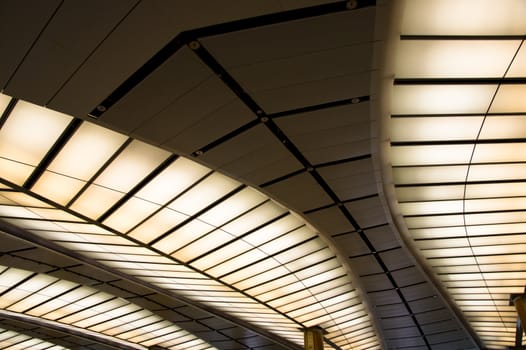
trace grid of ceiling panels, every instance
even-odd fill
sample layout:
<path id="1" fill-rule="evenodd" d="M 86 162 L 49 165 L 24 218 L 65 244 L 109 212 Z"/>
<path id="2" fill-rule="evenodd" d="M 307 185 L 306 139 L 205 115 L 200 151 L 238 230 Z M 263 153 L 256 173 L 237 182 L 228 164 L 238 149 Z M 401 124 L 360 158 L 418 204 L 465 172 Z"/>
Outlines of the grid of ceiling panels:
<path id="1" fill-rule="evenodd" d="M 296 343 L 302 344 L 303 336 L 298 327 L 319 325 L 333 329 L 331 341 L 344 349 L 354 347 L 354 332 L 358 333 L 357 342 L 376 337 L 371 325 L 363 327 L 369 317 L 350 281 L 345 270 L 328 247 L 304 221 L 253 189 L 186 159 L 102 128 L 19 100 L 9 112 L 0 134 L 0 146 L 3 180 L 1 217 L 8 222 L 125 273 L 193 300 L 201 302 L 259 326 Z M 15 102 L 2 94 L 3 107 Z"/>
<path id="2" fill-rule="evenodd" d="M 116 276 L 115 271 L 101 265 L 93 267 L 93 261 L 84 261 L 74 254 L 48 242 L 39 242 L 45 249 L 35 244 L 28 234 L 22 234 L 23 239 L 19 239 L 21 231 L 1 220 L 2 231 L 10 233 L 0 233 L 1 247 L 0 264 L 46 274 L 63 280 L 67 280 L 105 292 L 127 300 L 159 315 L 207 342 L 217 349 L 235 348 L 272 349 L 295 348 L 278 342 L 267 334 L 263 336 L 251 330 L 244 325 L 238 326 L 220 316 L 216 316 L 206 311 L 202 307 L 190 305 L 170 295 L 165 291 L 141 281 L 132 281 L 127 275 Z M 71 348 L 80 345 L 92 350 L 106 350 L 115 348 L 112 344 L 102 343 L 99 338 L 94 338 L 92 334 L 79 333 L 74 335 L 61 333 L 60 327 L 52 329 L 39 327 L 39 322 L 30 322 L 26 319 L 16 321 L 11 313 L 10 319 L 0 318 L 1 327 L 47 340 L 51 342 Z"/>
<path id="3" fill-rule="evenodd" d="M 22 350 L 26 349 L 45 350 L 59 350 L 68 349 L 68 348 L 48 342 L 44 340 L 33 337 L 10 330 L 0 328 L 0 348 L 7 350 Z"/>
<path id="4" fill-rule="evenodd" d="M 422 349 L 455 347 L 470 348 L 474 346 L 462 327 L 400 244 L 387 223 L 376 187 L 370 145 L 369 80 L 367 72 L 371 69 L 372 49 L 372 31 L 366 30 L 374 14 L 371 8 L 360 10 L 224 33 L 203 38 L 195 51 L 198 57 L 221 77 L 225 83 L 245 104 L 261 123 L 249 122 L 233 132 L 215 140 L 205 133 L 209 141 L 192 153 L 206 163 L 241 176 L 246 181 L 259 184 L 262 188 L 291 207 L 302 212 L 335 243 L 361 281 L 362 286 L 374 304 L 374 309 L 388 347 Z M 122 105 L 132 103 L 132 96 L 125 96 L 109 113 L 102 116 L 103 121 L 112 123 L 125 116 Z M 136 93 L 143 99 L 148 99 L 148 90 L 139 84 Z M 214 124 L 204 120 L 199 131 Z M 347 59 L 340 61 L 333 54 L 338 53 Z M 326 38 L 321 33 L 341 33 Z M 152 136 L 139 130 L 137 134 L 146 137 Z M 152 118 L 151 125 L 156 125 L 158 119 Z M 262 171 L 250 171 L 259 166 Z M 369 346 L 365 338 L 362 347 Z M 327 61 L 320 65 L 320 57 Z M 304 43 L 304 37 L 312 38 Z"/>
<path id="5" fill-rule="evenodd" d="M 326 4 L 198 28 L 218 21 L 212 19 L 186 27 L 195 29 L 181 33 L 155 54 L 179 29 L 162 30 L 164 17 L 148 8 L 149 2 L 143 2 L 131 11 L 115 31 L 110 33 L 86 60 L 79 60 L 47 50 L 38 51 L 46 59 L 36 61 L 49 69 L 51 65 L 44 63 L 64 59 L 80 68 L 68 77 L 57 92 L 52 86 L 34 84 L 13 86 L 15 95 L 38 101 L 42 94 L 53 96 L 48 105 L 59 110 L 85 115 L 94 109 L 101 123 L 184 154 L 200 156 L 202 161 L 253 184 L 260 184 L 266 191 L 305 214 L 311 222 L 324 230 L 349 258 L 349 265 L 356 269 L 373 304 L 388 347 L 422 349 L 473 346 L 469 337 L 426 278 L 400 244 L 387 223 L 376 187 L 370 145 L 369 88 L 374 40 L 375 1 L 339 1 Z M 355 343 L 360 348 L 379 348 L 368 318 L 359 316 L 357 323 L 343 330 L 360 336 Z M 347 339 L 340 326 L 327 327 L 330 339 Z M 35 70 L 33 61 L 12 73 L 15 79 Z M 142 40 L 135 24 L 148 20 L 148 40 Z M 65 77 L 65 71 L 60 66 L 49 75 Z M 52 41 L 62 41 L 62 36 L 51 33 Z M 148 42 L 147 47 L 137 48 L 137 42 Z M 102 101 L 103 108 L 97 111 L 96 105 Z M 206 18 L 200 11 L 199 15 L 187 17 Z M 51 28 L 60 22 L 53 18 Z M 140 52 L 129 56 L 129 49 Z M 7 83 L 6 92 L 13 88 Z"/>
<path id="6" fill-rule="evenodd" d="M 0 309 L 63 324 L 84 330 L 98 333 L 125 341 L 125 346 L 130 348 L 130 344 L 140 344 L 139 349 L 155 345 L 170 349 L 208 349 L 212 348 L 209 344 L 159 316 L 136 305 L 126 300 L 98 290 L 72 282 L 47 275 L 10 267 L 0 266 Z"/>
<path id="7" fill-rule="evenodd" d="M 399 210 L 403 214 L 409 234 L 467 319 L 489 348 L 502 349 L 515 344 L 516 312 L 509 304 L 510 293 L 523 293 L 526 282 L 525 228 L 526 178 L 526 47 L 524 43 L 526 7 L 525 1 L 451 1 L 443 0 L 430 2 L 403 0 L 404 11 L 393 92 L 391 126 L 391 156 Z"/>

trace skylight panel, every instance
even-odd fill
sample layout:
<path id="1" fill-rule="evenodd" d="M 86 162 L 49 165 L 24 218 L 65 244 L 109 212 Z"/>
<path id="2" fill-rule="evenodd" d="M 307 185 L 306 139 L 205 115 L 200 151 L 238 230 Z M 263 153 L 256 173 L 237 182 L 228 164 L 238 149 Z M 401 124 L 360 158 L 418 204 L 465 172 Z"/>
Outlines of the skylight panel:
<path id="1" fill-rule="evenodd" d="M 103 129 L 88 122 L 75 121 L 80 125 L 55 156 L 31 189 L 23 189 L 9 185 L 9 178 L 3 185 L 13 192 L 2 195 L 6 220 L 40 237 L 148 283 L 231 314 L 295 342 L 301 342 L 303 337 L 296 322 L 260 302 L 253 293 L 275 300 L 295 293 L 294 304 L 282 307 L 301 308 L 304 302 L 300 294 L 305 287 L 318 288 L 331 280 L 339 280 L 346 273 L 314 231 L 299 217 L 254 189 L 184 158 L 173 155 L 166 151 Z M 5 295 L 14 297 L 2 299 L 16 311 L 105 333 L 146 344 L 170 343 L 180 338 L 208 347 L 205 343 L 172 329 L 170 323 L 154 321 L 131 328 L 124 325 L 120 319 L 135 315 L 141 319 L 148 319 L 138 307 L 116 297 L 74 285 L 59 287 L 62 282 L 54 282 L 35 291 L 13 289 Z M 307 305 L 316 304 L 318 314 L 306 321 L 332 319 L 331 315 L 323 315 L 323 307 L 310 299 Z M 53 145 L 53 140 L 41 153 L 34 164 L 15 163 L 31 168 L 28 175 Z M 72 119 L 68 117 L 62 129 L 56 132 L 55 140 Z M 42 202 L 32 196 L 35 192 L 50 201 Z M 246 292 L 235 291 L 228 283 L 235 283 Z M 206 274 L 193 270 L 193 266 L 206 270 Z M 57 298 L 50 297 L 50 293 L 65 293 Z M 190 266 L 180 265 L 179 260 L 189 262 Z M 29 210 L 19 210 L 26 205 L 33 205 Z M 16 120 L 14 113 L 6 121 Z M 306 279 L 303 283 L 295 273 Z"/>
<path id="2" fill-rule="evenodd" d="M 141 189 L 136 195 L 139 198 L 155 203 L 163 205 L 177 196 L 208 174 L 211 170 L 197 163 L 183 157 L 179 157 L 170 165 Z"/>
<path id="3" fill-rule="evenodd" d="M 395 69 L 397 78 L 445 78 L 490 77 L 501 78 L 507 70 L 509 64 L 521 42 L 521 40 L 401 40 L 397 49 L 398 53 Z"/>
<path id="4" fill-rule="evenodd" d="M 136 226 L 160 208 L 160 206 L 151 202 L 134 197 L 128 200 L 103 222 L 104 224 L 121 232 L 127 232 L 131 229 Z"/>
<path id="5" fill-rule="evenodd" d="M 18 185 L 22 185 L 34 169 L 33 168 L 37 166 L 65 129 L 72 118 L 66 115 L 22 101 L 18 102 L 0 131 L 0 166 L 2 169 L 2 177 Z"/>
<path id="6" fill-rule="evenodd" d="M 248 261 L 255 261 L 259 258 L 266 257 L 263 253 L 257 250 L 252 246 L 241 240 L 237 240 L 221 248 L 215 250 L 193 262 L 192 265 L 203 271 L 207 270 L 209 268 L 230 260 L 241 255 L 242 255 L 244 260 L 238 261 L 238 265 Z M 206 249 L 202 251 L 207 251 Z M 229 234 L 230 238 L 232 238 Z"/>
<path id="7" fill-rule="evenodd" d="M 222 230 L 235 236 L 239 236 L 249 232 L 279 216 L 287 213 L 286 209 L 269 199 L 268 201 L 249 211 L 245 214 L 228 223 L 222 227 Z"/>
<path id="8" fill-rule="evenodd" d="M 172 232 L 167 236 L 156 243 L 153 244 L 153 247 L 162 251 L 168 254 L 170 254 L 179 249 L 183 247 L 209 232 L 214 231 L 214 226 L 210 225 L 198 220 L 192 220 L 176 230 Z"/>
<path id="9" fill-rule="evenodd" d="M 432 184 L 457 182 L 464 182 L 468 171 L 468 165 L 449 165 L 445 166 L 422 166 L 400 167 L 393 168 L 393 175 L 394 179 L 397 184 Z M 445 187 L 444 185 L 439 188 Z"/>
<path id="10" fill-rule="evenodd" d="M 38 193 L 61 204 L 66 204 L 81 188 L 103 165 L 118 149 L 126 141 L 126 136 L 117 133 L 91 123 L 83 123 L 50 164 L 47 170 L 35 185 L 33 190 Z M 54 186 L 61 182 L 62 186 Z"/>
<path id="11" fill-rule="evenodd" d="M 240 183 L 219 173 L 215 172 L 186 192 L 174 201 L 168 205 L 169 208 L 190 216 L 195 214 L 209 205 L 220 199 L 239 186 Z"/>
<path id="12" fill-rule="evenodd" d="M 392 160 L 393 166 L 426 165 L 449 165 L 468 164 L 470 160 L 473 149 L 473 145 L 465 144 L 461 144 L 457 145 L 437 145 L 415 146 L 400 146 L 392 147 Z"/>
<path id="13" fill-rule="evenodd" d="M 215 226 L 219 226 L 250 210 L 268 199 L 256 190 L 247 187 L 243 189 L 229 198 L 215 206 L 201 215 L 198 219 Z"/>
<path id="14" fill-rule="evenodd" d="M 73 204 L 71 208 L 84 214 L 92 218 L 96 218 L 104 213 L 113 204 L 142 180 L 168 157 L 169 153 L 139 141 L 132 141 L 128 147 L 104 170 L 102 174 L 95 179 L 94 184 L 89 187 Z"/>
<path id="15" fill-rule="evenodd" d="M 27 297 L 43 288 L 44 288 L 58 280 L 56 278 L 46 275 L 37 275 L 28 280 L 27 280 L 16 286 L 16 288 L 10 290 L 4 293 L 0 299 L 0 307 L 6 309 L 17 302 L 26 297 Z"/>
<path id="16" fill-rule="evenodd" d="M 483 116 L 472 116 L 468 117 L 456 116 L 439 117 L 425 116 L 417 116 L 419 117 L 401 118 L 393 118 L 391 121 L 391 142 L 437 141 L 445 139 L 449 141 L 458 140 L 475 140 L 482 125 L 483 121 Z"/>
<path id="17" fill-rule="evenodd" d="M 484 123 L 484 126 L 481 131 L 479 138 L 483 140 L 488 139 L 519 139 L 524 137 L 524 133 L 526 129 L 526 114 L 515 116 L 497 115 L 492 115 L 487 117 Z"/>
<path id="18" fill-rule="evenodd" d="M 477 0 L 475 7 L 471 0 L 440 0 L 429 3 L 418 0 L 403 0 L 404 20 L 402 24 L 402 34 L 437 35 L 523 35 L 526 31 L 526 24 L 523 20 L 526 15 L 526 4 L 520 0 L 502 0 L 497 7 L 494 1 L 488 0 Z"/>
<path id="19" fill-rule="evenodd" d="M 168 208 L 164 208 L 159 211 L 133 229 L 128 235 L 144 243 L 148 243 L 159 237 L 162 234 L 173 228 L 187 219 L 188 219 L 188 216 Z"/>
<path id="20" fill-rule="evenodd" d="M 473 154 L 472 163 L 493 163 L 516 162 L 520 162 L 526 160 L 526 142 L 515 142 L 513 143 L 482 144 L 477 145 Z"/>
<path id="21" fill-rule="evenodd" d="M 3 114 L 5 110 L 9 104 L 12 98 L 10 96 L 0 93 L 0 114 Z"/>
<path id="22" fill-rule="evenodd" d="M 18 312 L 23 312 L 35 306 L 54 298 L 58 295 L 62 294 L 76 287 L 74 283 L 67 281 L 55 281 L 55 282 L 44 288 L 38 291 L 24 299 L 10 306 L 8 310 Z"/>
<path id="23" fill-rule="evenodd" d="M 526 99 L 524 99 L 526 92 L 526 85 L 522 84 L 502 84 L 499 88 L 490 109 L 490 113 L 526 113 Z"/>
<path id="24" fill-rule="evenodd" d="M 396 85 L 393 87 L 392 106 L 392 114 L 414 115 L 437 114 L 447 114 L 456 115 L 460 113 L 467 113 L 484 114 L 489 107 L 491 99 L 497 88 L 497 85 L 486 84 L 482 85 Z"/>
<path id="25" fill-rule="evenodd" d="M 464 185 L 440 185 L 434 186 L 418 185 L 420 186 L 404 187 L 396 187 L 395 189 L 396 195 L 400 203 L 410 201 L 438 200 L 459 199 L 463 198 L 464 190 Z M 394 175 L 401 180 L 407 173 L 405 173 L 402 176 Z M 397 169 L 392 169 L 396 172 L 397 172 Z M 424 178 L 422 181 L 426 181 Z"/>

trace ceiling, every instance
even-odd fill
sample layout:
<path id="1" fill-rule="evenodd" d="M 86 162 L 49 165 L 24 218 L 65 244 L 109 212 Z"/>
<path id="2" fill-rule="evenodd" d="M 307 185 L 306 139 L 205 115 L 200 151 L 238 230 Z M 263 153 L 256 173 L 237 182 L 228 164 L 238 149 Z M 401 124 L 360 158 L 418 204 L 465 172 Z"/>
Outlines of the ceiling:
<path id="1" fill-rule="evenodd" d="M 524 134 L 526 52 L 523 48 L 526 7 L 521 1 L 479 2 L 475 12 L 471 1 L 324 1 L 310 0 L 238 1 L 47 1 L 5 1 L 0 4 L 0 26 L 5 34 L 0 40 L 0 128 L 0 231 L 0 345 L 6 349 L 302 349 L 305 328 L 321 327 L 327 349 L 503 349 L 516 344 L 516 314 L 508 298 L 524 291 Z"/>

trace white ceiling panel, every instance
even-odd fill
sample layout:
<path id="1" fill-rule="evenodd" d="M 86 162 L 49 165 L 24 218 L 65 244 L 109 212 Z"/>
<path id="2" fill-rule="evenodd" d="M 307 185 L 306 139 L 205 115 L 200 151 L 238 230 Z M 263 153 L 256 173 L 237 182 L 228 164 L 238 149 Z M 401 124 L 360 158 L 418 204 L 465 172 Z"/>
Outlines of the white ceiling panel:
<path id="1" fill-rule="evenodd" d="M 515 34 L 522 35 L 526 30 L 526 24 L 521 20 L 526 13 L 526 5 L 520 0 L 505 0 L 497 9 L 492 0 L 480 0 L 475 8 L 470 1 L 441 0 L 431 4 L 425 4 L 418 0 L 402 0 L 406 13 L 406 19 L 402 26 L 402 34 L 453 35 L 511 35 Z"/>
<path id="2" fill-rule="evenodd" d="M 500 77 L 504 75 L 512 58 L 520 44 L 520 40 L 501 40 L 497 41 L 481 40 L 404 40 L 399 43 L 399 55 L 396 61 L 396 73 L 398 78 L 449 77 L 475 77 L 479 76 L 490 77 Z"/>
<path id="3" fill-rule="evenodd" d="M 509 69 L 507 73 L 507 76 L 512 77 L 522 77 L 526 75 L 526 46 L 522 45 Z"/>

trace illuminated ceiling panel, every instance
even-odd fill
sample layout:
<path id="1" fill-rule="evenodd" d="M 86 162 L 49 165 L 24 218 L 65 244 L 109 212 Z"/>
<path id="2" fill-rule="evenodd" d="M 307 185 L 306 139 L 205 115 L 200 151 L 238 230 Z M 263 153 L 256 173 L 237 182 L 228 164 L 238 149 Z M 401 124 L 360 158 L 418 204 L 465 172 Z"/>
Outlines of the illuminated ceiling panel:
<path id="1" fill-rule="evenodd" d="M 98 128 L 89 123 L 59 115 L 69 123 L 63 123 L 35 153 L 31 161 L 18 154 L 10 144 L 2 149 L 2 158 L 10 175 L 0 181 L 5 187 L 0 190 L 0 217 L 5 221 L 86 257 L 173 294 L 203 304 L 254 325 L 299 345 L 304 344 L 301 328 L 318 325 L 328 331 L 327 338 L 343 349 L 357 348 L 366 343 L 369 348 L 377 348 L 379 343 L 366 307 L 359 299 L 347 272 L 315 230 L 306 224 L 304 220 L 254 189 L 184 158 L 112 132 L 97 132 Z M 66 315 L 40 307 L 37 315 L 69 322 L 80 327 L 94 327 L 101 332 L 101 314 L 112 312 L 118 315 L 139 312 L 130 310 L 115 300 L 99 300 L 100 308 Z M 125 339 L 149 346 L 154 333 L 165 339 L 163 331 L 138 334 L 136 330 Z M 18 106 L 30 105 L 19 101 L 5 125 L 31 123 L 31 119 L 19 117 Z M 20 143 L 19 137 L 28 137 L 22 126 L 21 135 L 11 136 L 8 129 L 2 128 L 2 137 Z M 116 325 L 108 323 L 107 328 L 114 337 Z M 98 145 L 86 154 L 85 145 L 91 143 Z M 63 182 L 65 191 L 56 191 L 56 186 Z M 87 160 L 79 165 L 75 155 Z M 16 301 L 5 298 L 4 303 Z"/>
<path id="2" fill-rule="evenodd" d="M 4 317 L 9 317 L 12 313 L 21 315 L 18 319 L 26 317 L 37 316 L 42 320 L 51 324 L 58 323 L 63 325 L 64 330 L 70 329 L 74 332 L 95 332 L 115 338 L 113 342 L 120 342 L 124 348 L 146 349 L 147 346 L 156 345 L 168 349 L 187 349 L 191 350 L 214 349 L 210 345 L 157 315 L 138 306 L 126 300 L 92 288 L 46 275 L 10 267 L 0 266 L 0 285 L 1 295 L 0 302 Z M 181 336 L 194 341 L 191 346 L 187 343 L 175 345 L 169 345 Z M 141 338 L 136 333 L 148 335 Z M 165 336 L 156 338 L 160 334 Z"/>
<path id="3" fill-rule="evenodd" d="M 440 0 L 431 2 L 405 0 L 400 2 L 404 11 L 396 62 L 391 116 L 390 153 L 397 200 L 396 209 L 403 217 L 407 235 L 413 240 L 414 246 L 425 259 L 478 335 L 489 349 L 504 349 L 515 345 L 516 314 L 509 302 L 510 293 L 523 293 L 526 284 L 526 258 L 523 253 L 526 247 L 523 233 L 526 228 L 524 212 L 526 201 L 526 127 L 524 44 L 526 5 L 524 1 L 510 0 L 499 2 L 497 7 L 493 1 L 462 1 Z"/>
<path id="4" fill-rule="evenodd" d="M 0 328 L 0 348 L 8 350 L 22 350 L 26 349 L 31 350 L 66 350 L 69 348 L 58 345 L 51 343 L 47 341 L 23 334 L 10 330 Z"/>

